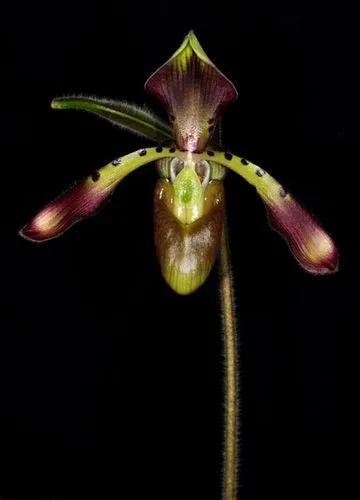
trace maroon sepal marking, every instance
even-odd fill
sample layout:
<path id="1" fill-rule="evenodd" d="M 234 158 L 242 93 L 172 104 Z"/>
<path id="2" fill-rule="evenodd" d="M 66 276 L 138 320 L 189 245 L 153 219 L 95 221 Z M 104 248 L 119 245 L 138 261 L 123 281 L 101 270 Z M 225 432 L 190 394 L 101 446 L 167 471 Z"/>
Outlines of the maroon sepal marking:
<path id="1" fill-rule="evenodd" d="M 171 58 L 148 79 L 145 85 L 145 89 L 160 101 L 167 111 L 172 123 L 177 145 L 181 150 L 196 151 L 200 152 L 204 150 L 214 130 L 216 119 L 226 105 L 237 98 L 237 92 L 234 86 L 216 67 L 211 61 L 200 57 L 192 47 L 186 46 L 183 51 Z M 188 51 L 185 63 L 183 55 L 184 51 Z"/>

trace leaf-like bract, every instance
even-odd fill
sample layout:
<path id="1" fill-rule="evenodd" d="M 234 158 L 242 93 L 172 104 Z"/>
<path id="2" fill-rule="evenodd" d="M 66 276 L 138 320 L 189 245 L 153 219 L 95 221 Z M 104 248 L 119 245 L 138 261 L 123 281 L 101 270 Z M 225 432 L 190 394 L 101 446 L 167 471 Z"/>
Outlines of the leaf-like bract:
<path id="1" fill-rule="evenodd" d="M 130 103 L 103 98 L 97 98 L 89 96 L 67 96 L 53 99 L 50 106 L 54 109 L 74 109 L 87 111 L 95 114 L 119 126 L 132 132 L 158 142 L 172 139 L 172 132 L 170 126 L 149 110 Z"/>

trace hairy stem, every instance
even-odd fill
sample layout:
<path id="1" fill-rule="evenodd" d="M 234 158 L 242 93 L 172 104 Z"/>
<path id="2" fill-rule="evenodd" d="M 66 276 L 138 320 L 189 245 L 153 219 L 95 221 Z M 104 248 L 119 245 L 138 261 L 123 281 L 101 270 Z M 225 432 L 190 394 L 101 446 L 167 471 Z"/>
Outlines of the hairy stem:
<path id="1" fill-rule="evenodd" d="M 237 473 L 239 454 L 238 446 L 239 438 L 238 364 L 238 360 L 236 330 L 236 321 L 234 305 L 234 293 L 232 279 L 231 260 L 228 237 L 227 223 L 225 218 L 220 253 L 220 286 L 224 345 L 225 371 L 224 389 L 225 393 L 225 424 L 223 476 L 223 500 L 236 500 L 237 496 Z"/>

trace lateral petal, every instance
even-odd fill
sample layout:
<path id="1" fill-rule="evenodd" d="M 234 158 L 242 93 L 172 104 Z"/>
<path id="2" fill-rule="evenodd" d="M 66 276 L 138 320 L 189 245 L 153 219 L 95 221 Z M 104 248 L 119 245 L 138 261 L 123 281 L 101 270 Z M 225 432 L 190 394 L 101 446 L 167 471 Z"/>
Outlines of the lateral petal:
<path id="1" fill-rule="evenodd" d="M 209 151 L 198 156 L 204 159 L 210 159 L 232 170 L 240 175 L 256 188 L 266 207 L 270 224 L 286 241 L 292 253 L 302 267 L 310 273 L 319 274 L 325 274 L 335 272 L 338 268 L 338 253 L 335 244 L 331 238 L 314 218 L 279 183 L 263 169 L 247 160 L 228 153 Z"/>
<path id="2" fill-rule="evenodd" d="M 110 196 L 120 181 L 127 175 L 144 164 L 166 157 L 175 157 L 175 149 L 158 147 L 143 149 L 114 160 L 110 163 L 96 171 L 65 192 L 38 212 L 32 220 L 21 229 L 20 235 L 29 240 L 39 242 L 51 239 L 60 235 L 78 221 L 95 213 Z"/>

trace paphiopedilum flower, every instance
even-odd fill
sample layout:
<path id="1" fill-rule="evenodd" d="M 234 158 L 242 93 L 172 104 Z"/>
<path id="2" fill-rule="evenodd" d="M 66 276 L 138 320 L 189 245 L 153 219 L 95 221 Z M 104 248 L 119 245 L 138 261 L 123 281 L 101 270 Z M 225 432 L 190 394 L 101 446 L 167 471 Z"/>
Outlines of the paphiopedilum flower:
<path id="1" fill-rule="evenodd" d="M 146 109 L 142 109 L 126 103 L 91 97 L 65 97 L 53 99 L 51 106 L 56 109 L 82 109 L 96 114 L 120 126 L 157 142 L 158 146 L 142 148 L 125 156 L 113 160 L 68 190 L 46 206 L 21 230 L 20 234 L 30 240 L 40 242 L 57 237 L 77 222 L 95 212 L 112 193 L 122 179 L 140 166 L 155 162 L 160 176 L 155 189 L 154 206 L 155 244 L 162 274 L 170 286 L 179 294 L 187 294 L 195 290 L 205 281 L 211 270 L 218 254 L 224 216 L 224 193 L 223 180 L 226 169 L 234 171 L 254 186 L 265 204 L 271 226 L 285 239 L 293 255 L 304 269 L 315 274 L 333 273 L 337 268 L 337 250 L 331 238 L 314 219 L 268 172 L 244 158 L 219 150 L 216 137 L 217 120 L 222 109 L 238 96 L 234 86 L 216 67 L 206 55 L 193 32 L 189 32 L 175 54 L 146 81 L 145 89 L 162 103 L 168 113 L 170 124 L 164 122 Z"/>

